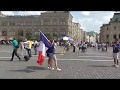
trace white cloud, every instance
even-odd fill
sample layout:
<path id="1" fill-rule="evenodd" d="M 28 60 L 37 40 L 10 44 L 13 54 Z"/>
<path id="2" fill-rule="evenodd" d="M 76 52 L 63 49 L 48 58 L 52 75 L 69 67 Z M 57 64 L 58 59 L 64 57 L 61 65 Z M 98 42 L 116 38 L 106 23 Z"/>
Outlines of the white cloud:
<path id="1" fill-rule="evenodd" d="M 2 11 L 2 14 L 7 15 L 39 15 L 43 12 L 47 12 L 45 11 Z"/>
<path id="2" fill-rule="evenodd" d="M 103 18 L 108 21 L 110 21 L 111 16 L 104 16 Z"/>
<path id="3" fill-rule="evenodd" d="M 110 18 L 114 17 L 113 16 L 114 12 L 111 12 L 110 14 L 103 17 L 104 20 L 110 21 Z"/>
<path id="4" fill-rule="evenodd" d="M 87 30 L 86 27 L 85 28 L 82 24 L 80 28 L 84 30 L 85 32 Z"/>
<path id="5" fill-rule="evenodd" d="M 98 25 L 96 24 L 101 24 L 103 23 L 99 20 L 95 18 L 85 18 L 83 19 L 79 19 L 77 20 L 81 23 L 88 24 Z"/>
<path id="6" fill-rule="evenodd" d="M 2 14 L 7 15 L 14 15 L 14 12 L 10 11 L 1 11 Z"/>
<path id="7" fill-rule="evenodd" d="M 81 14 L 87 16 L 91 15 L 90 14 L 90 12 L 86 11 L 82 11 Z"/>
<path id="8" fill-rule="evenodd" d="M 46 12 L 44 11 L 20 11 L 19 10 L 18 15 L 39 15 L 43 12 Z"/>

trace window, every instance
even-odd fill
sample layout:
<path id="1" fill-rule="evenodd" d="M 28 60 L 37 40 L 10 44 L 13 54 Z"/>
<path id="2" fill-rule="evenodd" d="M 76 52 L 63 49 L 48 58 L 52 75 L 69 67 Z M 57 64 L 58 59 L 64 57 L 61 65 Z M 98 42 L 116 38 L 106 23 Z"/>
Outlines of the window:
<path id="1" fill-rule="evenodd" d="M 65 32 L 60 32 L 61 37 L 62 36 L 65 36 Z"/>
<path id="2" fill-rule="evenodd" d="M 55 18 L 52 20 L 53 24 L 53 25 L 57 25 L 57 19 Z"/>
<path id="3" fill-rule="evenodd" d="M 7 26 L 7 22 L 3 22 L 2 21 L 1 26 Z"/>
<path id="4" fill-rule="evenodd" d="M 66 25 L 66 18 L 63 18 L 59 19 L 59 24 L 62 25 Z"/>
<path id="5" fill-rule="evenodd" d="M 10 32 L 10 35 L 15 35 L 15 32 Z"/>
<path id="6" fill-rule="evenodd" d="M 119 40 L 120 38 L 120 33 L 119 35 Z"/>
<path id="7" fill-rule="evenodd" d="M 33 34 L 38 35 L 39 35 L 39 31 L 37 31 Z"/>
<path id="8" fill-rule="evenodd" d="M 44 25 L 50 25 L 50 21 L 48 20 L 44 20 Z"/>
<path id="9" fill-rule="evenodd" d="M 114 26 L 115 31 L 116 30 L 116 26 Z"/>
<path id="10" fill-rule="evenodd" d="M 14 22 L 10 22 L 9 25 L 11 26 L 15 26 L 15 23 Z"/>
<path id="11" fill-rule="evenodd" d="M 116 34 L 114 34 L 113 37 L 115 40 L 117 38 Z"/>
<path id="12" fill-rule="evenodd" d="M 107 29 L 108 31 L 108 28 Z"/>
<path id="13" fill-rule="evenodd" d="M 106 39 L 109 39 L 109 35 L 106 35 Z"/>

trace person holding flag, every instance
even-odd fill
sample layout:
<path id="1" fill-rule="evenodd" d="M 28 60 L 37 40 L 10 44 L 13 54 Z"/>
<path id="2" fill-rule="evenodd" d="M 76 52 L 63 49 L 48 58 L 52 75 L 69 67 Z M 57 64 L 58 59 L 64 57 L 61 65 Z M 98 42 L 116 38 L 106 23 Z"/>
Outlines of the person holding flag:
<path id="1" fill-rule="evenodd" d="M 53 43 L 52 41 L 50 45 L 49 41 L 44 34 L 40 31 L 40 39 L 39 52 L 37 63 L 40 65 L 44 65 L 43 64 L 45 58 L 45 54 L 48 48 L 50 49 L 50 53 L 49 53 L 51 61 L 52 59 L 54 59 L 56 68 L 56 70 L 60 70 L 58 71 L 62 70 L 58 68 L 57 64 L 57 60 L 55 56 L 54 47 Z M 52 61 L 50 62 L 52 65 Z M 51 68 L 52 70 L 54 69 L 52 68 Z"/>
<path id="2" fill-rule="evenodd" d="M 53 65 L 53 61 L 54 59 L 55 68 L 56 70 L 61 71 L 61 70 L 62 69 L 58 68 L 56 55 L 55 52 L 56 47 L 55 46 L 54 40 L 50 40 L 51 44 L 51 47 L 49 49 L 49 57 L 51 61 L 50 63 L 51 67 L 51 70 L 54 70 Z"/>

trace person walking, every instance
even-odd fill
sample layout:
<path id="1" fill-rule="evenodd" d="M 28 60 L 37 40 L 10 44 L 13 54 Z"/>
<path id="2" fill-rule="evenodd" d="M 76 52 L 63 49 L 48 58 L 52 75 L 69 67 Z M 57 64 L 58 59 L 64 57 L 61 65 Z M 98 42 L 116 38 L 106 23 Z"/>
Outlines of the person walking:
<path id="1" fill-rule="evenodd" d="M 29 57 L 32 57 L 31 53 L 32 43 L 29 39 L 27 42 L 28 42 L 28 53 Z"/>
<path id="2" fill-rule="evenodd" d="M 24 41 L 24 43 L 25 55 L 28 56 L 28 43 L 26 38 Z"/>
<path id="3" fill-rule="evenodd" d="M 34 49 L 35 55 L 37 55 L 37 51 L 38 43 L 35 39 L 34 44 Z"/>
<path id="4" fill-rule="evenodd" d="M 13 60 L 15 54 L 19 59 L 20 62 L 21 60 L 21 59 L 18 54 L 17 51 L 19 47 L 18 41 L 17 41 L 14 37 L 12 42 L 13 48 L 12 57 L 10 61 L 14 61 Z"/>
<path id="5" fill-rule="evenodd" d="M 19 45 L 19 51 L 21 56 L 24 57 L 24 53 L 25 49 L 24 48 L 24 44 L 23 40 L 20 40 Z"/>
<path id="6" fill-rule="evenodd" d="M 114 61 L 114 65 L 117 69 L 119 66 L 119 56 L 120 48 L 120 44 L 118 40 L 119 39 L 116 39 L 113 45 L 113 57 Z"/>
<path id="7" fill-rule="evenodd" d="M 76 44 L 74 42 L 73 44 L 73 52 L 75 52 L 76 48 Z"/>

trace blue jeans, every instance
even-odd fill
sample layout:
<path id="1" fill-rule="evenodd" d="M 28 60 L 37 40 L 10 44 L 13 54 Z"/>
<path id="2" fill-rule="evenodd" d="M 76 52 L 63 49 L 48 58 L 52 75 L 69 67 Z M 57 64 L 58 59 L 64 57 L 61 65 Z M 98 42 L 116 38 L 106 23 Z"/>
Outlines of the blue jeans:
<path id="1" fill-rule="evenodd" d="M 34 47 L 35 55 L 37 55 L 37 47 Z"/>

